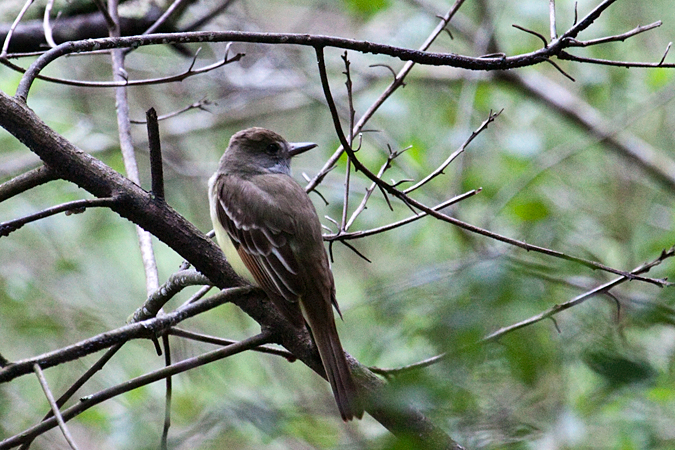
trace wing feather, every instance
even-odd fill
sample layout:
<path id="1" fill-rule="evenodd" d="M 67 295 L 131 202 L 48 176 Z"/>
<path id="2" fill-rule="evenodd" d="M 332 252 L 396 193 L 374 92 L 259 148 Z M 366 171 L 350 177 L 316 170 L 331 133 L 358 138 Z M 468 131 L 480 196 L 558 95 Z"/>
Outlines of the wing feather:
<path id="1" fill-rule="evenodd" d="M 289 237 L 295 233 L 295 225 L 292 216 L 283 217 L 279 212 L 274 210 L 274 204 L 265 204 L 268 200 L 258 186 L 251 182 L 240 179 L 235 183 L 228 177 L 221 177 L 217 182 L 216 190 L 219 200 L 216 205 L 217 216 L 230 237 L 241 259 L 255 280 L 268 294 L 275 303 L 295 323 L 301 315 L 297 302 L 304 292 L 301 278 L 297 276 L 300 268 L 291 246 Z M 246 204 L 255 203 L 258 208 L 245 208 Z M 271 214 L 274 220 L 268 220 Z"/>

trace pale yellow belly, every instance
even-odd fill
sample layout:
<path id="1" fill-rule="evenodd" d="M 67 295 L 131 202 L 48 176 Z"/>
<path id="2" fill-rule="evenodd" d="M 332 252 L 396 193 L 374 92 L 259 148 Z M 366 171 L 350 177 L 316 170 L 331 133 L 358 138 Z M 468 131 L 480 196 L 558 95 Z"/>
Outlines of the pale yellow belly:
<path id="1" fill-rule="evenodd" d="M 226 230 L 223 228 L 218 219 L 215 204 L 215 199 L 213 198 L 211 186 L 209 188 L 210 193 L 209 197 L 210 207 L 210 214 L 216 237 L 216 241 L 223 251 L 229 263 L 238 275 L 245 279 L 250 283 L 257 286 L 257 284 L 239 256 Z"/>

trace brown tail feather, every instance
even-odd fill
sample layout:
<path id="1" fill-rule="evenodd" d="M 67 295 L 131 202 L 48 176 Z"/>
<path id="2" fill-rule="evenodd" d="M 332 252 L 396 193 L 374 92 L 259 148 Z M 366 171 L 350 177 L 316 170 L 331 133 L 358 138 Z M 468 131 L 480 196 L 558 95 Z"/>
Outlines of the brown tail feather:
<path id="1" fill-rule="evenodd" d="M 338 336 L 333 318 L 323 327 L 309 324 L 322 361 L 328 380 L 330 384 L 339 410 L 343 420 L 348 421 L 356 418 L 361 419 L 363 415 L 363 409 L 359 401 L 356 386 Z"/>
<path id="2" fill-rule="evenodd" d="M 324 299 L 321 291 L 315 297 L 309 291 L 299 302 L 304 316 L 307 321 L 317 347 L 328 380 L 330 384 L 340 413 L 344 421 L 363 417 L 363 408 L 358 396 L 357 388 L 340 342 L 330 302 Z"/>

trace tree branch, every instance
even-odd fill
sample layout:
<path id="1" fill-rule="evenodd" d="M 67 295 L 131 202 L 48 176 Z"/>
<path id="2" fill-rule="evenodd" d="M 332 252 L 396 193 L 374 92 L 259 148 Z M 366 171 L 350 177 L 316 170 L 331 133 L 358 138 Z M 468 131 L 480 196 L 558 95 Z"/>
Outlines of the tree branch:
<path id="1" fill-rule="evenodd" d="M 0 184 L 0 203 L 14 196 L 22 193 L 28 190 L 38 186 L 57 179 L 55 173 L 45 166 L 41 166 L 17 176 L 12 179 Z"/>

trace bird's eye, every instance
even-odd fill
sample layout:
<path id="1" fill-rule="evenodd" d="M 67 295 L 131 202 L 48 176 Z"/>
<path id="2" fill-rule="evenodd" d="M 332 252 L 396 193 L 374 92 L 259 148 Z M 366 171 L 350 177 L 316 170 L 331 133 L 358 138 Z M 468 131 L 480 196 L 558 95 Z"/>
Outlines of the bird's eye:
<path id="1" fill-rule="evenodd" d="M 266 149 L 267 153 L 272 154 L 277 154 L 280 150 L 280 145 L 277 143 L 271 143 L 267 145 Z"/>

